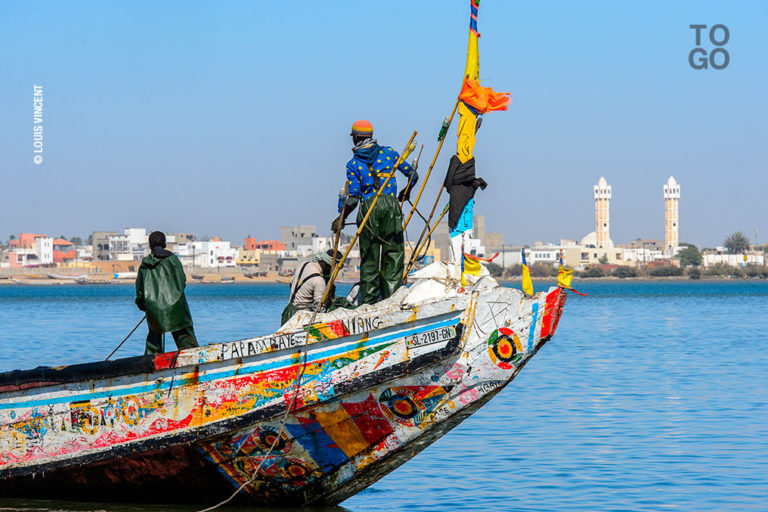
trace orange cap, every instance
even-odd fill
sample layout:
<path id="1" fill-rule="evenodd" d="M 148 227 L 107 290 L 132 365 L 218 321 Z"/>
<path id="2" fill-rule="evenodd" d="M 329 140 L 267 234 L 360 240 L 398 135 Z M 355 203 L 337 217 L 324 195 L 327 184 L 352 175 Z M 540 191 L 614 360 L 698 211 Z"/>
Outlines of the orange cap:
<path id="1" fill-rule="evenodd" d="M 365 120 L 359 120 L 352 124 L 351 136 L 362 136 L 371 137 L 373 134 L 373 126 L 369 121 Z"/>

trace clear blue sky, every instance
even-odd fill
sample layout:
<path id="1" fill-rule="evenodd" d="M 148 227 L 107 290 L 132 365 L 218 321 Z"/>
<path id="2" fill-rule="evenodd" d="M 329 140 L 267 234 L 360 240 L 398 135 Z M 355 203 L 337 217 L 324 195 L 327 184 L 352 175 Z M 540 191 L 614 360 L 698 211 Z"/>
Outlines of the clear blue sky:
<path id="1" fill-rule="evenodd" d="M 420 174 L 436 148 L 435 135 L 457 96 L 466 53 L 469 0 L 434 1 L 220 2 L 0 2 L 0 240 L 20 231 L 86 236 L 90 231 L 138 226 L 221 236 L 239 243 L 245 235 L 277 239 L 280 224 L 314 223 L 327 232 L 350 153 L 349 127 L 355 119 L 366 118 L 373 122 L 378 140 L 399 150 L 415 128 L 426 145 Z M 619 244 L 637 237 L 663 238 L 663 185 L 671 174 L 681 183 L 681 240 L 713 246 L 733 231 L 760 228 L 762 241 L 768 239 L 768 166 L 768 33 L 768 2 L 575 2 L 483 0 L 480 8 L 481 82 L 513 94 L 510 111 L 487 114 L 476 147 L 478 172 L 490 185 L 477 196 L 477 211 L 486 215 L 487 231 L 503 231 L 508 244 L 578 238 L 595 229 L 592 187 L 604 175 L 612 186 L 611 236 Z M 687 58 L 695 43 L 690 24 L 728 25 L 730 66 L 723 71 L 690 69 Z M 44 86 L 44 164 L 33 165 L 32 85 Z M 425 197 L 431 203 L 456 143 L 453 128 Z"/>

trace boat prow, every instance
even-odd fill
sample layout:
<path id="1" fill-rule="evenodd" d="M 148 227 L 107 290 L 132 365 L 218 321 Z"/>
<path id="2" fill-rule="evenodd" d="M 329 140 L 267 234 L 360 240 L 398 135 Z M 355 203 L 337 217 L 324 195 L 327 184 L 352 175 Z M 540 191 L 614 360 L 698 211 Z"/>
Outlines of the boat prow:
<path id="1" fill-rule="evenodd" d="M 147 502 L 217 502 L 242 486 L 238 501 L 303 505 L 339 503 L 395 469 L 466 418 L 509 383 L 555 331 L 567 296 L 557 287 L 527 298 L 518 290 L 502 287 L 486 274 L 463 292 L 448 266 L 437 263 L 420 271 L 414 285 L 377 304 L 322 314 L 309 326 L 310 313 L 300 311 L 275 334 L 158 355 L 58 368 L 44 368 L 0 374 L 0 493 L 4 496 L 137 500 L 137 488 Z"/>

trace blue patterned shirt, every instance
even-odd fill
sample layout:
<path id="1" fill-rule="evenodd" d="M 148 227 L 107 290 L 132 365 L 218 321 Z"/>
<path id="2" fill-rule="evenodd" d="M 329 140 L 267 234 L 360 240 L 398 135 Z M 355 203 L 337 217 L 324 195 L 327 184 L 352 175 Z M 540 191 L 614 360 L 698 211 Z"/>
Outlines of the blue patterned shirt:
<path id="1" fill-rule="evenodd" d="M 390 147 L 379 146 L 378 154 L 369 165 L 358 157 L 353 157 L 347 164 L 346 169 L 348 184 L 348 196 L 364 201 L 378 193 L 375 184 L 374 173 L 378 178 L 380 187 L 392 172 L 393 167 L 399 157 L 399 153 Z M 382 194 L 397 196 L 397 187 L 396 178 L 394 174 L 387 184 Z M 402 162 L 398 169 L 407 179 L 413 175 L 413 168 L 408 162 Z"/>

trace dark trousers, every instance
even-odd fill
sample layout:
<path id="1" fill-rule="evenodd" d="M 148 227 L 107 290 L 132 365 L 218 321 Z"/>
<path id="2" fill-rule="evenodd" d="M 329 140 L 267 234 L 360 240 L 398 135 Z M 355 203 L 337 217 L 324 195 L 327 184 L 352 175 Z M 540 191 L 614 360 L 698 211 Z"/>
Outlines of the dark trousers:
<path id="1" fill-rule="evenodd" d="M 197 347 L 199 346 L 194 332 L 193 326 L 189 326 L 178 330 L 171 333 L 178 349 L 180 350 Z M 163 332 L 158 332 L 150 329 L 146 339 L 146 344 L 145 355 L 162 353 L 164 351 Z"/>
<path id="2" fill-rule="evenodd" d="M 360 259 L 360 281 L 361 301 L 365 304 L 373 304 L 392 295 L 402 284 L 404 268 L 404 240 L 402 228 L 402 214 L 398 201 L 394 196 L 382 195 L 376 205 L 359 237 Z M 370 198 L 364 202 L 359 211 L 357 220 L 359 225 L 374 199 Z"/>

